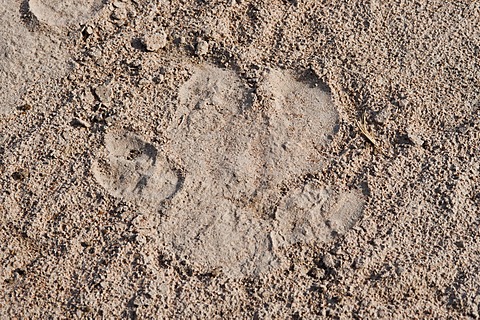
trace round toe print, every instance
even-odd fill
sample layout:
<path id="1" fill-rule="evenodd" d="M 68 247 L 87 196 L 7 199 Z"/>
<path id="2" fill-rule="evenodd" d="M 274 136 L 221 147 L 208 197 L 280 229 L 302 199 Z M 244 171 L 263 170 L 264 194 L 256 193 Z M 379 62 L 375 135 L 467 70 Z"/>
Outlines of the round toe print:
<path id="1" fill-rule="evenodd" d="M 161 155 L 157 149 L 152 145 L 146 142 L 139 137 L 129 132 L 121 131 L 123 132 L 110 133 L 105 136 L 105 145 L 107 153 L 106 159 L 96 161 L 92 167 L 93 173 L 98 182 L 113 196 L 133 201 L 151 208 L 155 208 L 159 203 L 172 196 L 176 193 L 180 183 L 180 179 L 177 170 L 176 172 L 165 157 Z"/>

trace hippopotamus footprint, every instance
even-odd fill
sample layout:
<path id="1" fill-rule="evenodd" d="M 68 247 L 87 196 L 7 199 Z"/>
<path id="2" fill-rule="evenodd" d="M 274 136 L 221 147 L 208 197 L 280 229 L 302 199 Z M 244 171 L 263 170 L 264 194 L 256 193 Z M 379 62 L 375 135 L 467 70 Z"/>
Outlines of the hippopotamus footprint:
<path id="1" fill-rule="evenodd" d="M 327 187 L 308 185 L 282 194 L 280 187 L 306 174 L 320 170 L 324 161 L 321 151 L 330 140 L 328 135 L 334 135 L 338 114 L 327 92 L 299 81 L 287 71 L 273 70 L 267 73 L 257 90 L 262 102 L 260 107 L 246 104 L 248 91 L 234 72 L 205 65 L 196 69 L 191 78 L 180 88 L 177 121 L 173 121 L 166 151 L 181 162 L 186 174 L 184 188 L 172 200 L 167 220 L 159 226 L 163 240 L 177 254 L 184 257 L 199 268 L 206 271 L 220 268 L 232 277 L 264 273 L 282 264 L 280 249 L 298 242 L 328 241 L 346 232 L 361 216 L 363 201 L 361 193 L 355 190 L 341 193 Z M 264 214 L 268 207 L 274 207 L 275 215 Z"/>
<path id="2" fill-rule="evenodd" d="M 273 70 L 266 75 L 256 91 L 263 102 L 255 107 L 247 103 L 249 91 L 235 72 L 205 65 L 196 69 L 192 76 L 179 90 L 179 102 L 167 134 L 167 142 L 160 151 L 134 134 L 122 131 L 107 134 L 105 138 L 106 159 L 95 163 L 93 173 L 99 183 L 114 196 L 144 204 L 151 209 L 157 209 L 163 200 L 170 199 L 168 206 L 162 206 L 167 216 L 157 228 L 160 242 L 179 256 L 184 258 L 197 268 L 206 272 L 221 269 L 230 277 L 238 277 L 269 272 L 286 262 L 281 249 L 297 243 L 327 242 L 347 232 L 361 216 L 364 202 L 362 193 L 354 188 L 342 190 L 341 186 L 329 186 L 320 182 L 299 184 L 305 175 L 320 171 L 326 158 L 323 150 L 334 135 L 338 114 L 329 94 L 321 89 L 299 81 L 287 71 Z M 172 164 L 173 160 L 182 166 L 182 178 Z M 264 213 L 272 207 L 272 214 Z"/>

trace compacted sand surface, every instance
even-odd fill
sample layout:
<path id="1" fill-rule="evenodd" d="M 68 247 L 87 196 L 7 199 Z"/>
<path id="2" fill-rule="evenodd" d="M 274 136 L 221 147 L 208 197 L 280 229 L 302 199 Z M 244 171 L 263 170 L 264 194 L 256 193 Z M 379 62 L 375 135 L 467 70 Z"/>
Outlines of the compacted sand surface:
<path id="1" fill-rule="evenodd" d="M 435 1 L 201 0 L 114 1 L 0 0 L 0 319 L 476 319 L 480 318 L 480 3 L 473 1 Z"/>

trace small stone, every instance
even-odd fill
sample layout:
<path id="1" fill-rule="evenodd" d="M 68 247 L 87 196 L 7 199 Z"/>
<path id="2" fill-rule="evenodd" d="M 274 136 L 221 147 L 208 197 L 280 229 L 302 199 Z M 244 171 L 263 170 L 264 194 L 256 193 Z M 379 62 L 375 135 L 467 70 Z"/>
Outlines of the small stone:
<path id="1" fill-rule="evenodd" d="M 113 124 L 114 118 L 111 116 L 109 116 L 104 119 L 105 123 L 107 126 L 111 126 Z"/>
<path id="2" fill-rule="evenodd" d="M 94 93 L 98 100 L 103 103 L 107 103 L 110 102 L 112 92 L 110 88 L 109 87 L 104 85 L 101 85 L 94 89 Z"/>
<path id="3" fill-rule="evenodd" d="M 122 7 L 117 7 L 113 12 L 111 18 L 112 16 L 112 19 L 120 21 L 123 20 L 125 20 L 127 17 L 128 16 L 127 11 L 125 7 L 121 6 Z"/>
<path id="4" fill-rule="evenodd" d="M 457 129 L 457 133 L 458 132 L 462 134 L 466 133 L 468 131 L 468 127 L 464 125 L 460 125 Z"/>
<path id="5" fill-rule="evenodd" d="M 331 269 L 335 268 L 335 262 L 334 257 L 330 254 L 328 253 L 323 256 L 323 262 L 326 267 Z"/>
<path id="6" fill-rule="evenodd" d="M 94 30 L 91 26 L 87 26 L 85 30 L 86 34 L 88 35 L 92 35 L 94 31 Z"/>
<path id="7" fill-rule="evenodd" d="M 407 136 L 410 141 L 415 145 L 417 146 L 421 146 L 424 144 L 424 140 L 421 138 L 419 134 L 415 132 L 412 128 L 408 128 L 407 131 Z"/>
<path id="8" fill-rule="evenodd" d="M 364 267 L 365 265 L 365 259 L 362 257 L 356 257 L 353 264 L 353 268 L 356 269 L 360 269 Z"/>
<path id="9" fill-rule="evenodd" d="M 395 269 L 395 271 L 397 275 L 398 276 L 402 275 L 405 271 L 405 268 L 401 266 L 397 266 Z"/>
<path id="10" fill-rule="evenodd" d="M 208 42 L 203 40 L 199 40 L 197 43 L 196 49 L 196 53 L 198 56 L 202 56 L 207 54 L 209 49 L 209 46 Z"/>
<path id="11" fill-rule="evenodd" d="M 408 104 L 408 101 L 405 99 L 400 99 L 399 101 L 398 99 L 398 103 L 397 101 L 399 107 L 401 108 L 405 108 Z"/>
<path id="12" fill-rule="evenodd" d="M 465 248 L 465 243 L 462 241 L 456 241 L 455 244 L 458 248 L 463 249 Z"/>
<path id="13" fill-rule="evenodd" d="M 145 35 L 142 40 L 143 43 L 147 51 L 154 52 L 165 47 L 167 44 L 167 36 L 165 32 L 161 31 L 154 34 L 149 35 Z"/>
<path id="14" fill-rule="evenodd" d="M 79 127 L 90 128 L 90 124 L 86 121 L 76 117 L 72 119 L 71 124 L 72 126 Z"/>
<path id="15" fill-rule="evenodd" d="M 92 49 L 88 51 L 88 55 L 92 58 L 94 59 L 98 59 L 102 57 L 103 54 L 101 49 L 97 48 L 92 48 Z"/>
<path id="16" fill-rule="evenodd" d="M 97 114 L 93 117 L 93 121 L 99 123 L 97 122 L 102 122 L 104 119 L 102 115 L 101 114 Z"/>
<path id="17" fill-rule="evenodd" d="M 139 80 L 139 86 L 144 86 L 149 84 L 151 82 L 147 79 L 143 78 Z"/>
<path id="18" fill-rule="evenodd" d="M 125 6 L 126 5 L 122 2 L 118 1 L 115 1 L 112 3 L 115 8 L 124 8 Z"/>
<path id="19" fill-rule="evenodd" d="M 103 58 L 101 58 L 97 60 L 96 63 L 98 66 L 104 66 L 106 64 L 106 60 Z"/>
<path id="20" fill-rule="evenodd" d="M 158 84 L 164 81 L 165 77 L 163 74 L 160 74 L 156 76 L 152 79 L 154 83 Z"/>

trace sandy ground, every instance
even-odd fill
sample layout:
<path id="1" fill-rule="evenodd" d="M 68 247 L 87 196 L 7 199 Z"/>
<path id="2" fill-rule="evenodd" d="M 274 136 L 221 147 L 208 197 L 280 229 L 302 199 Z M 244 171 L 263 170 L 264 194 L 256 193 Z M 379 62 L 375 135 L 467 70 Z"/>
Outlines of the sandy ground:
<path id="1" fill-rule="evenodd" d="M 169 0 L 146 1 L 0 0 L 0 319 L 478 319 L 480 310 L 480 107 L 480 2 L 470 1 Z"/>

